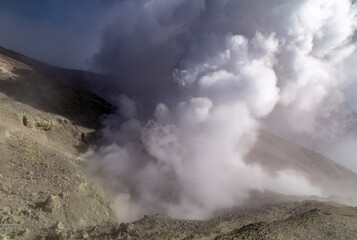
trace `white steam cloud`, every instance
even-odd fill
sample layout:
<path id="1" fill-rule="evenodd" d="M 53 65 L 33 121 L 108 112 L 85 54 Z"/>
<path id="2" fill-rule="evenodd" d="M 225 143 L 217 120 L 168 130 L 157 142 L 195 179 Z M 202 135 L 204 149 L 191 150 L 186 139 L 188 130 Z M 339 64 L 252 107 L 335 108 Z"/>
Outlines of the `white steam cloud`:
<path id="1" fill-rule="evenodd" d="M 117 194 L 119 217 L 126 219 L 134 219 L 148 213 L 159 212 L 182 218 L 209 218 L 218 210 L 236 206 L 243 202 L 249 195 L 249 191 L 268 189 L 280 193 L 296 195 L 320 195 L 324 193 L 319 187 L 313 186 L 297 172 L 288 169 L 273 176 L 258 165 L 246 164 L 244 158 L 255 144 L 262 123 L 272 129 L 280 129 L 291 134 L 298 133 L 321 136 L 320 126 L 344 101 L 343 87 L 348 82 L 344 73 L 344 61 L 356 50 L 352 39 L 356 26 L 356 8 L 349 0 L 303 0 L 295 1 L 271 0 L 267 1 L 253 0 L 196 0 L 152 0 L 123 1 L 117 22 L 108 27 L 101 50 L 93 59 L 96 66 L 122 79 L 125 88 L 138 99 L 146 101 L 140 106 L 155 105 L 154 112 L 148 119 L 140 110 L 139 104 L 124 95 L 114 98 L 119 110 L 104 121 L 103 138 L 100 146 L 92 148 L 86 155 L 104 175 L 105 181 Z"/>

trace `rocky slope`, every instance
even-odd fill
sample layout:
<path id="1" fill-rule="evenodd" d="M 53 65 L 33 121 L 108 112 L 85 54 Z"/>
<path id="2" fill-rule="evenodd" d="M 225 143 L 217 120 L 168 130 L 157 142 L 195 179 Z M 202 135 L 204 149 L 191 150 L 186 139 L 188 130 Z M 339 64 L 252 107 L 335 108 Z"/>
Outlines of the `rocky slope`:
<path id="1" fill-rule="evenodd" d="M 98 96 L 83 88 L 88 78 L 89 82 L 103 78 L 96 74 L 53 67 L 0 47 L 0 239 L 304 239 L 357 239 L 357 208 L 341 205 L 326 201 L 335 200 L 351 204 L 357 193 L 357 178 L 356 174 L 318 154 L 289 142 L 265 131 L 260 135 L 260 140 L 248 158 L 247 163 L 260 163 L 274 174 L 275 170 L 290 168 L 302 173 L 313 183 L 322 187 L 327 196 L 334 195 L 343 197 L 303 201 L 300 199 L 268 192 L 260 193 L 252 193 L 249 208 L 231 209 L 228 214 L 208 221 L 193 221 L 177 220 L 161 215 L 147 216 L 133 223 L 120 224 L 116 218 L 108 196 L 91 180 L 90 171 L 86 166 L 86 160 L 78 157 L 96 137 L 100 124 L 100 117 L 113 112 L 113 107 Z"/>
<path id="2" fill-rule="evenodd" d="M 79 156 L 80 152 L 85 150 L 88 144 L 92 140 L 99 125 L 98 119 L 103 114 L 112 112 L 111 106 L 95 95 L 79 88 L 69 83 L 65 79 L 59 80 L 42 71 L 48 66 L 2 48 L 0 52 L 0 187 L 0 231 L 17 239 L 22 237 L 13 235 L 25 231 L 24 239 L 31 239 L 33 235 L 52 227 L 60 222 L 63 226 L 76 228 L 103 223 L 116 221 L 115 216 L 109 202 L 95 185 L 90 183 L 83 170 L 85 162 Z"/>

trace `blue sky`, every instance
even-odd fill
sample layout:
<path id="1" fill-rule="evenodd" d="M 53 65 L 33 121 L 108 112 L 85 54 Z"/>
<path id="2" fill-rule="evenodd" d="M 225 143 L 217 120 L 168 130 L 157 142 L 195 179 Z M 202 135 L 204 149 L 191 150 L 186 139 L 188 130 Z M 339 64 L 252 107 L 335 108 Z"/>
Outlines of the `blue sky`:
<path id="1" fill-rule="evenodd" d="M 23 0 L 2 0 L 0 3 L 0 9 L 18 17 L 26 19 L 30 21 L 49 21 L 55 24 L 66 26 L 82 23 L 87 24 L 95 21 L 98 16 L 98 11 L 108 8 L 114 5 L 116 1 L 112 0 L 90 0 L 92 1 L 84 0 L 37 0 L 33 1 Z"/>
<path id="2" fill-rule="evenodd" d="M 1 0 L 0 5 L 0 45 L 11 49 L 40 60 L 62 67 L 87 69 L 88 67 L 85 62 L 99 48 L 101 37 L 101 33 L 111 16 L 115 14 L 115 6 L 118 1 L 112 0 L 36 0 L 32 1 L 24 0 Z"/>

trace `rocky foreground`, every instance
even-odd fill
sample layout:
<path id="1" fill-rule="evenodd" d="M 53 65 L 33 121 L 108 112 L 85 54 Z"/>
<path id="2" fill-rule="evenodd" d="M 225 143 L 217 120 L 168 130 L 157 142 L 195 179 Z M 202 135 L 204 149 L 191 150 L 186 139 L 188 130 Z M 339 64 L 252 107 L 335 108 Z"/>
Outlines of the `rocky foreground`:
<path id="1" fill-rule="evenodd" d="M 161 215 L 147 216 L 133 223 L 122 223 L 116 217 L 115 210 L 110 200 L 110 194 L 105 192 L 93 182 L 90 170 L 81 155 L 96 138 L 100 127 L 100 117 L 113 112 L 113 107 L 102 99 L 75 83 L 83 83 L 87 77 L 98 77 L 93 74 L 57 68 L 41 63 L 0 47 L 0 239 L 199 239 L 357 239 L 357 208 L 331 202 L 314 200 L 296 201 L 297 199 L 275 195 L 257 194 L 246 208 L 231 210 L 229 214 L 206 221 L 195 221 L 177 220 Z M 249 163 L 259 161 L 268 168 L 276 169 L 273 164 L 283 167 L 293 167 L 302 171 L 309 180 L 324 187 L 325 192 L 332 194 L 349 193 L 350 198 L 331 198 L 351 205 L 357 193 L 357 175 L 320 155 L 283 140 L 267 132 L 263 132 L 262 139 L 248 159 Z M 284 153 L 281 146 L 290 151 Z"/>

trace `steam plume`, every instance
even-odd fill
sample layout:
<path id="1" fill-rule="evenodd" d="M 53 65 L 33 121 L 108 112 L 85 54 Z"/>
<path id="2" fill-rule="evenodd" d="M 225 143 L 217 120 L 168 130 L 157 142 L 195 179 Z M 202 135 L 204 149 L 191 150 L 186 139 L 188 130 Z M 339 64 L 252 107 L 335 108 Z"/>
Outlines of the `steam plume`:
<path id="1" fill-rule="evenodd" d="M 278 122 L 281 129 L 290 129 L 290 134 L 301 133 L 311 135 L 320 135 L 318 126 L 343 103 L 344 95 L 342 89 L 348 81 L 343 73 L 344 60 L 356 51 L 352 39 L 356 26 L 356 6 L 347 0 L 305 0 L 294 1 L 272 0 L 267 1 L 253 0 L 236 1 L 232 0 L 174 0 L 137 0 L 122 2 L 117 19 L 106 30 L 101 51 L 93 57 L 94 66 L 121 79 L 117 85 L 140 102 L 135 101 L 122 94 L 113 99 L 119 110 L 104 121 L 103 138 L 100 146 L 93 148 L 86 154 L 105 175 L 106 181 L 117 194 L 120 217 L 130 219 L 139 217 L 146 213 L 159 212 L 182 218 L 209 218 L 217 210 L 237 206 L 249 196 L 249 191 L 267 189 L 281 193 L 297 195 L 321 195 L 325 193 L 317 186 L 313 186 L 297 172 L 290 170 L 280 171 L 274 177 L 258 165 L 247 165 L 243 159 L 254 145 L 262 123 L 273 130 Z"/>

